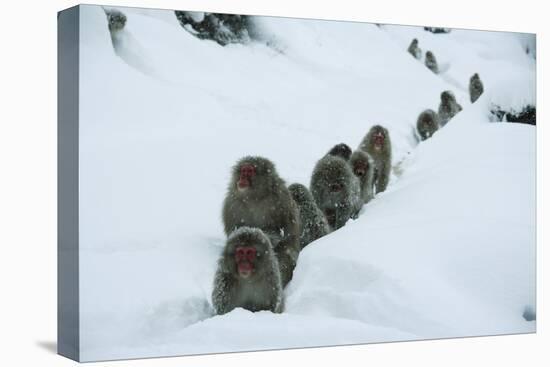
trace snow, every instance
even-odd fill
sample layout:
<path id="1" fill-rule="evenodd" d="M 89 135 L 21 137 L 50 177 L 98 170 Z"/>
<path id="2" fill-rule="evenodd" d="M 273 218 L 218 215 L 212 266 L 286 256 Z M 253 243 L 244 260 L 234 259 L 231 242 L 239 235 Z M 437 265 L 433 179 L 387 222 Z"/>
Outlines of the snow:
<path id="1" fill-rule="evenodd" d="M 275 18 L 256 18 L 259 41 L 222 47 L 215 42 L 197 39 L 181 27 L 172 11 L 120 8 L 128 17 L 127 27 L 111 38 L 102 7 L 81 5 L 80 110 L 80 337 L 82 361 L 422 339 L 495 334 L 535 332 L 535 321 L 526 322 L 522 314 L 535 311 L 535 130 L 533 126 L 489 122 L 489 104 L 495 100 L 511 106 L 534 100 L 535 61 L 524 45 L 534 45 L 534 35 L 457 30 L 438 35 L 412 27 Z M 286 308 L 284 314 L 254 313 L 239 309 L 222 316 L 213 316 L 210 297 L 216 264 L 225 240 L 221 220 L 221 208 L 232 164 L 244 155 L 260 155 L 272 159 L 287 184 L 298 182 L 308 185 L 314 163 L 334 145 L 343 141 L 355 148 L 371 126 L 380 123 L 389 129 L 396 169 L 388 190 L 365 205 L 358 219 L 306 247 L 300 255 L 293 279 L 285 290 Z M 418 144 L 412 133 L 419 113 L 428 108 L 437 110 L 440 92 L 452 89 L 464 110 L 427 141 Z M 405 50 L 415 37 L 423 51 L 432 50 L 445 71 L 436 76 Z M 487 92 L 473 105 L 467 93 L 469 77 L 478 71 Z"/>

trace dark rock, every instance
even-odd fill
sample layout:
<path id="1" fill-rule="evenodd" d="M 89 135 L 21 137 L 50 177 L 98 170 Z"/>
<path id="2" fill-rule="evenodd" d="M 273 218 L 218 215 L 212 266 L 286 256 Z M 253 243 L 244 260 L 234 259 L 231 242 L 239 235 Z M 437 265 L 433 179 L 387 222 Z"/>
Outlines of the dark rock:
<path id="1" fill-rule="evenodd" d="M 204 13 L 204 17 L 201 21 L 197 21 L 191 16 L 190 12 L 182 11 L 175 11 L 175 14 L 181 26 L 196 37 L 200 39 L 212 40 L 223 46 L 232 43 L 246 43 L 250 41 L 249 29 L 250 27 L 249 17 L 244 15 L 221 14 L 215 13 Z"/>
<path id="2" fill-rule="evenodd" d="M 532 105 L 526 105 L 522 110 L 518 112 L 513 110 L 508 111 L 504 110 L 498 106 L 494 106 L 491 110 L 491 114 L 495 117 L 497 121 L 500 121 L 529 124 L 532 125 L 536 125 L 536 107 Z"/>
<path id="3" fill-rule="evenodd" d="M 424 30 L 436 34 L 446 33 L 450 33 L 451 31 L 451 29 L 450 28 L 434 27 L 424 27 Z"/>

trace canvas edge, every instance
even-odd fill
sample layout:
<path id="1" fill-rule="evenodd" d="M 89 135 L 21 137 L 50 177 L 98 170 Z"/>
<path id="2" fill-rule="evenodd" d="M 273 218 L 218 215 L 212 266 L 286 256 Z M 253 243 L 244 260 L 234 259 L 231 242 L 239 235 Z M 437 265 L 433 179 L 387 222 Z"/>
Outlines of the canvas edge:
<path id="1" fill-rule="evenodd" d="M 79 292 L 79 222 L 78 218 L 79 180 L 79 63 L 79 5 L 59 12 L 57 23 L 58 59 L 57 63 L 58 101 L 58 141 L 57 145 L 58 181 L 57 187 L 58 193 L 57 202 L 58 206 L 57 225 L 58 234 L 57 249 L 57 353 L 68 358 L 80 361 Z"/>

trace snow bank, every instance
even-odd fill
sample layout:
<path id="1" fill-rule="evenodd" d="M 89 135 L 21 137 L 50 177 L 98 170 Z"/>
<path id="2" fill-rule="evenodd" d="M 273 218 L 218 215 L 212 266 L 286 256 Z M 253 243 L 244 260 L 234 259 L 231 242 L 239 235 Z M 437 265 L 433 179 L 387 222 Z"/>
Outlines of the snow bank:
<path id="1" fill-rule="evenodd" d="M 457 30 L 437 36 L 420 28 L 277 18 L 255 18 L 256 26 L 265 41 L 221 47 L 214 42 L 198 40 L 180 27 L 173 12 L 120 8 L 128 17 L 127 27 L 111 39 L 102 7 L 81 6 L 80 221 L 81 357 L 88 360 L 328 345 L 535 331 L 535 325 L 521 317 L 526 308 L 534 308 L 535 192 L 535 129 L 513 124 L 488 124 L 487 94 L 471 106 L 466 89 L 470 75 L 478 71 L 488 91 L 498 82 L 525 83 L 534 78 L 534 61 L 514 34 Z M 286 181 L 307 184 L 316 161 L 334 144 L 344 142 L 355 148 L 371 126 L 378 123 L 388 126 L 400 171 L 387 190 L 364 207 L 360 217 L 342 229 L 309 245 L 301 254 L 293 280 L 286 289 L 286 313 L 279 315 L 238 310 L 214 318 L 209 300 L 217 259 L 225 242 L 220 215 L 230 169 L 236 160 L 247 153 L 271 158 Z M 465 109 L 431 139 L 418 145 L 412 133 L 418 114 L 426 108 L 437 109 L 441 90 L 452 89 Z M 423 50 L 432 49 L 448 70 L 438 77 L 406 52 L 410 39 L 417 37 Z M 501 98 L 527 98 L 527 93 L 511 94 L 500 88 Z"/>

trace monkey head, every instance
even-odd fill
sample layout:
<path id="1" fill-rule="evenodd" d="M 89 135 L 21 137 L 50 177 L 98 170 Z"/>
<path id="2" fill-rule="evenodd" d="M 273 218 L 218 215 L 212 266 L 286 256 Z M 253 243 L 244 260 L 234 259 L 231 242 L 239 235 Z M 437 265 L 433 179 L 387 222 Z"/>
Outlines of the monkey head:
<path id="1" fill-rule="evenodd" d="M 341 143 L 336 145 L 328 152 L 329 155 L 336 156 L 340 157 L 346 160 L 349 160 L 350 156 L 351 156 L 352 152 L 351 148 L 346 144 L 345 143 Z"/>
<path id="2" fill-rule="evenodd" d="M 327 155 L 323 173 L 323 181 L 326 186 L 325 188 L 328 192 L 329 196 L 334 197 L 334 198 L 347 195 L 347 189 L 349 178 L 349 167 L 347 163 L 343 158 L 332 156 L 328 156 Z"/>
<path id="3" fill-rule="evenodd" d="M 352 155 L 350 159 L 350 163 L 354 174 L 361 179 L 366 175 L 369 169 L 371 164 L 371 160 L 367 153 L 360 150 L 356 150 Z"/>
<path id="4" fill-rule="evenodd" d="M 441 93 L 441 102 L 445 104 L 457 103 L 454 95 L 452 91 L 448 90 Z"/>
<path id="5" fill-rule="evenodd" d="M 313 200 L 310 193 L 308 189 L 303 185 L 298 183 L 293 183 L 295 184 L 291 184 L 288 188 L 291 195 L 295 202 L 299 204 L 302 204 L 309 201 Z M 308 201 L 308 197 L 311 197 L 309 199 Z"/>
<path id="6" fill-rule="evenodd" d="M 259 228 L 241 227 L 230 234 L 227 243 L 224 254 L 225 262 L 229 272 L 239 279 L 246 280 L 251 280 L 260 275 L 264 272 L 264 263 L 272 251 L 270 240 Z"/>
<path id="7" fill-rule="evenodd" d="M 426 59 L 431 60 L 429 61 L 433 61 L 435 58 L 434 54 L 430 51 L 427 51 L 426 54 Z"/>
<path id="8" fill-rule="evenodd" d="M 376 151 L 379 151 L 384 149 L 388 135 L 388 133 L 387 129 L 379 125 L 374 125 L 371 129 L 369 133 L 370 135 L 369 143 L 373 146 Z"/>
<path id="9" fill-rule="evenodd" d="M 475 81 L 479 81 L 480 79 L 480 78 L 478 74 L 479 73 L 475 73 L 471 78 L 470 80 L 473 82 Z"/>
<path id="10" fill-rule="evenodd" d="M 418 44 L 418 41 L 415 37 L 412 41 L 412 45 L 415 46 L 419 45 Z"/>
<path id="11" fill-rule="evenodd" d="M 273 163 L 266 158 L 249 156 L 242 159 L 234 166 L 230 187 L 230 191 L 232 191 L 242 195 L 252 195 L 258 197 L 269 194 L 272 187 L 276 184 L 276 180 L 278 176 Z"/>

